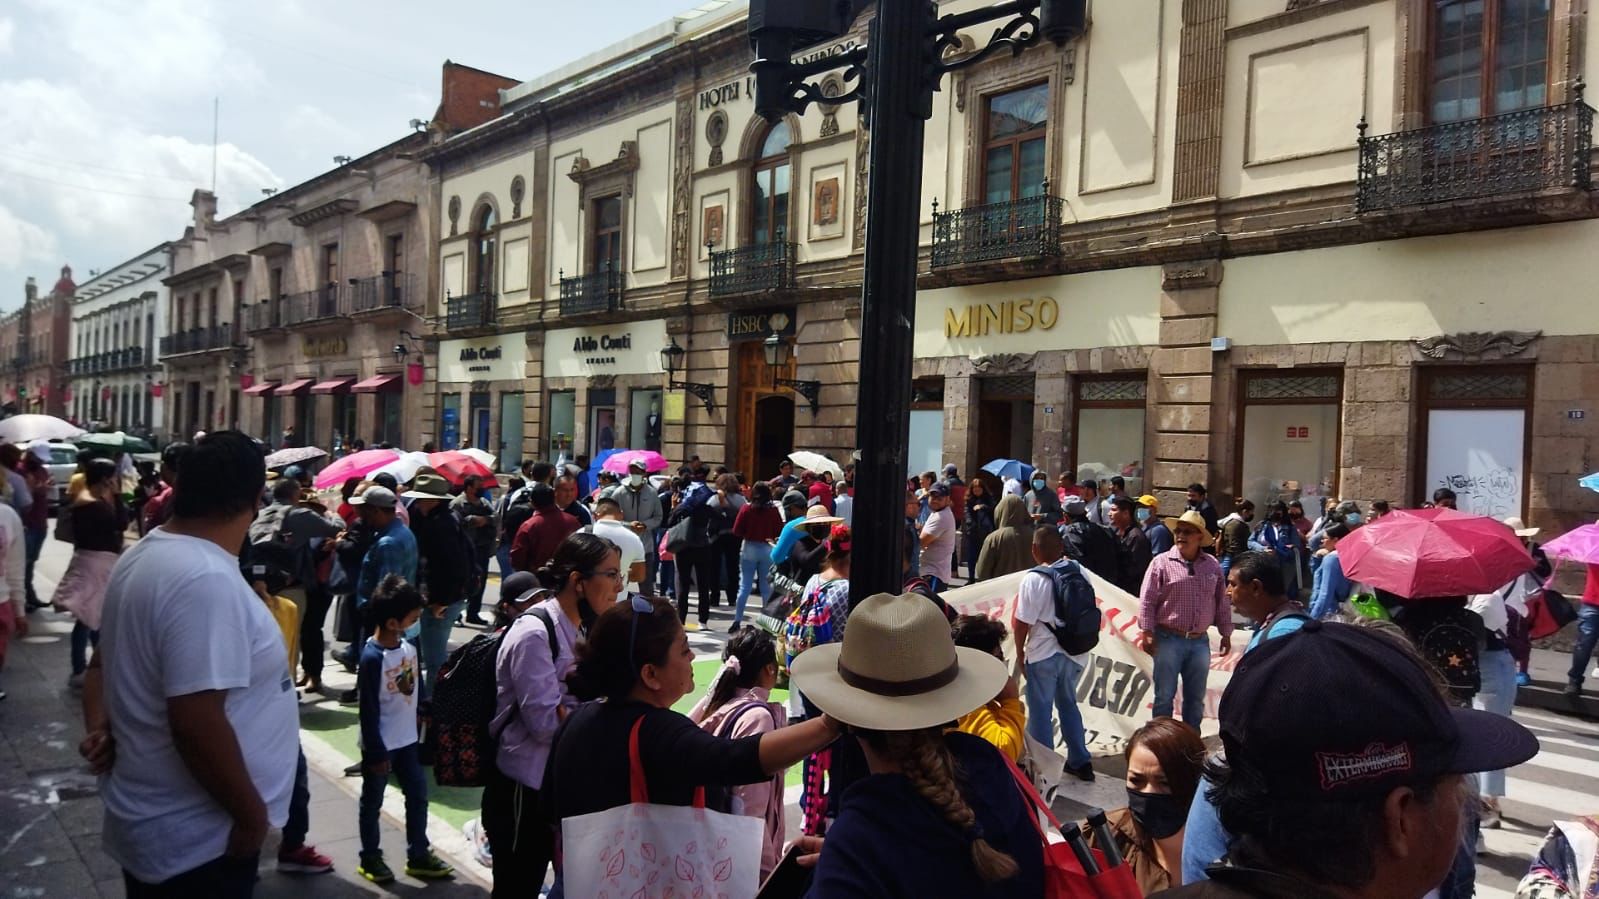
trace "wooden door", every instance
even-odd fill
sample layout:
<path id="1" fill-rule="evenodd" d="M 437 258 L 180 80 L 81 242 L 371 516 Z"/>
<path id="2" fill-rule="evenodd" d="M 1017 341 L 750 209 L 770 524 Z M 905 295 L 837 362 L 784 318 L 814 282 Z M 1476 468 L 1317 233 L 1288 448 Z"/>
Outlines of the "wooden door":
<path id="1" fill-rule="evenodd" d="M 1012 403 L 1007 400 L 983 400 L 980 405 L 978 423 L 978 466 L 997 458 L 1011 458 Z"/>
<path id="2" fill-rule="evenodd" d="M 776 477 L 776 462 L 793 449 L 793 406 L 791 390 L 774 386 L 772 370 L 767 366 L 762 341 L 748 341 L 736 345 L 737 420 L 734 430 L 734 443 L 727 456 L 736 461 L 735 470 L 743 472 L 750 481 Z M 795 376 L 791 353 L 790 362 L 779 370 L 778 376 L 791 379 Z M 781 410 L 782 403 L 762 402 L 772 398 L 788 399 L 786 419 Z M 780 450 L 777 460 L 768 462 L 768 456 Z M 760 467 L 770 464 L 770 471 Z"/>

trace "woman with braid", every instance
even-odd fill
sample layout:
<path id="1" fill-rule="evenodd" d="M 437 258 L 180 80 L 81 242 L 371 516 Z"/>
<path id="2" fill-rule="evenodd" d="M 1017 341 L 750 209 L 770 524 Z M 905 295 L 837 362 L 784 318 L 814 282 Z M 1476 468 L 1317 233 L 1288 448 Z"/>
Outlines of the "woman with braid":
<path id="1" fill-rule="evenodd" d="M 1041 838 L 1007 760 L 990 742 L 945 727 L 991 700 L 1008 678 L 1003 661 L 979 649 L 955 646 L 944 614 L 922 596 L 877 594 L 853 610 L 843 642 L 815 646 L 793 660 L 791 680 L 827 717 L 842 722 L 864 750 L 870 773 L 845 793 L 838 816 L 823 838 L 801 837 L 802 852 L 820 851 L 810 897 L 1039 897 L 1044 892 Z"/>

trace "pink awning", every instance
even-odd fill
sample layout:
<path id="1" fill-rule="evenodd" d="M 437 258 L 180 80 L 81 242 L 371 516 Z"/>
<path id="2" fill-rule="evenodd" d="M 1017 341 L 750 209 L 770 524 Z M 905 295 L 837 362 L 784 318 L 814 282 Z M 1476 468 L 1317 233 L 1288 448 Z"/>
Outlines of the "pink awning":
<path id="1" fill-rule="evenodd" d="M 277 386 L 279 382 L 263 381 L 245 389 L 243 393 L 248 396 L 260 396 L 272 393 Z"/>
<path id="2" fill-rule="evenodd" d="M 401 389 L 399 374 L 386 374 L 366 379 L 356 383 L 352 389 L 356 393 L 372 393 L 396 391 Z"/>
<path id="3" fill-rule="evenodd" d="M 309 378 L 302 378 L 283 383 L 274 391 L 275 395 L 284 396 L 299 394 L 304 391 L 313 383 L 313 379 Z"/>
<path id="4" fill-rule="evenodd" d="M 316 395 L 332 394 L 342 392 L 353 382 L 355 378 L 340 378 L 315 383 L 309 393 Z"/>

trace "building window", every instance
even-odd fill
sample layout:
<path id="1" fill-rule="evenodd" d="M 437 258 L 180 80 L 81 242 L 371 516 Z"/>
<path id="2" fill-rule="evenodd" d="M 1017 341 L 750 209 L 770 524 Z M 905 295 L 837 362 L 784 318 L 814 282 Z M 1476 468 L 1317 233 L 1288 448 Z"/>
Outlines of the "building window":
<path id="1" fill-rule="evenodd" d="M 206 324 L 211 327 L 215 327 L 219 322 L 219 305 L 218 288 L 213 287 L 208 290 L 208 305 L 209 317 Z"/>
<path id="2" fill-rule="evenodd" d="M 321 280 L 324 285 L 331 285 L 338 283 L 339 269 L 338 262 L 339 246 L 336 242 L 322 246 L 321 263 Z"/>
<path id="3" fill-rule="evenodd" d="M 619 194 L 594 199 L 593 204 L 590 269 L 593 273 L 621 271 L 622 217 L 622 203 Z"/>
<path id="4" fill-rule="evenodd" d="M 1431 65 L 1431 118 L 1434 123 L 1449 123 L 1547 105 L 1551 0 L 1435 0 Z"/>
<path id="5" fill-rule="evenodd" d="M 791 141 L 791 132 L 787 121 L 779 121 L 770 127 L 761 145 L 753 171 L 753 180 L 751 218 L 751 242 L 758 245 L 781 242 L 788 225 L 791 172 L 787 147 Z"/>
<path id="6" fill-rule="evenodd" d="M 1262 509 L 1273 502 L 1301 500 L 1308 517 L 1315 518 L 1320 500 L 1336 496 L 1341 417 L 1342 371 L 1334 369 L 1318 372 L 1245 371 L 1240 373 L 1239 460 L 1237 487 L 1240 496 L 1249 499 Z"/>
<path id="7" fill-rule="evenodd" d="M 1049 110 L 1049 85 L 1045 82 L 986 98 L 986 109 L 983 164 L 983 195 L 985 203 L 998 203 L 1042 194 L 1047 173 L 1046 162 L 1047 115 Z"/>
<path id="8" fill-rule="evenodd" d="M 1420 433 L 1422 450 L 1418 457 L 1423 467 L 1415 502 L 1430 501 L 1435 489 L 1446 487 L 1455 492 L 1459 511 L 1498 518 L 1525 515 L 1525 489 L 1527 484 L 1532 368 L 1524 366 L 1439 367 L 1424 368 L 1420 374 Z"/>
<path id="9" fill-rule="evenodd" d="M 492 206 L 486 205 L 480 207 L 473 220 L 473 234 L 474 292 L 481 294 L 495 294 L 495 286 L 497 223 L 497 216 Z"/>
<path id="10" fill-rule="evenodd" d="M 1139 374 L 1081 378 L 1076 379 L 1072 455 L 1076 469 L 1075 476 L 1080 480 L 1104 481 L 1114 476 L 1124 477 L 1129 495 L 1137 496 L 1147 492 L 1143 476 L 1147 387 L 1147 376 Z"/>
<path id="11" fill-rule="evenodd" d="M 403 234 L 388 235 L 385 258 L 386 271 L 391 274 L 398 274 L 404 270 L 403 242 Z"/>

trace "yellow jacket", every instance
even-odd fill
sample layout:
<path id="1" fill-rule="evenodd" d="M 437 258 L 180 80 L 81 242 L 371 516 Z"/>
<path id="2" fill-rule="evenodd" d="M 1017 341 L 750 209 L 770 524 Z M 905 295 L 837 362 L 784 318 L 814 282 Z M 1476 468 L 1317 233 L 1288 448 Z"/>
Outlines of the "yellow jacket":
<path id="1" fill-rule="evenodd" d="M 977 736 L 989 742 L 1019 763 L 1025 750 L 1024 730 L 1026 718 L 1020 699 L 1005 697 L 995 699 L 962 717 L 955 730 Z"/>

